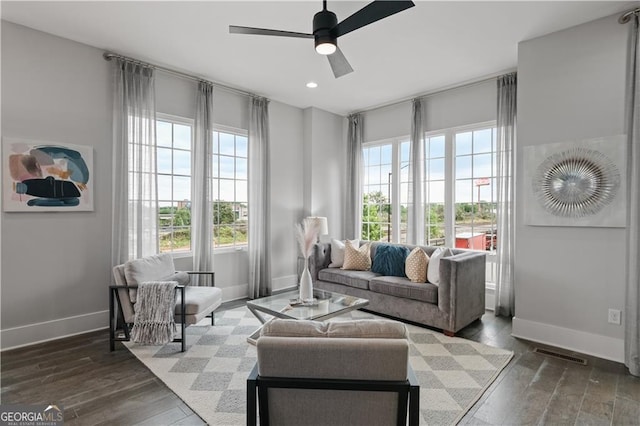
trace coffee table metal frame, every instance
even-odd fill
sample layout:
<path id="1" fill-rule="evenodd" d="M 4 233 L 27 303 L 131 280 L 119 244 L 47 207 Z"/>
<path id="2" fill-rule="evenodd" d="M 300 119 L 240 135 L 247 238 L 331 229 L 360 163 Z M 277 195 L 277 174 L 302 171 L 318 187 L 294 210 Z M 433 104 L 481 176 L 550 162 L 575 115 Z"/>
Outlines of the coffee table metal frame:
<path id="1" fill-rule="evenodd" d="M 297 299 L 299 293 L 298 290 L 294 290 L 267 297 L 251 300 L 247 302 L 246 306 L 252 313 L 263 325 L 247 338 L 248 343 L 254 344 L 260 334 L 262 328 L 266 323 L 275 318 L 302 320 L 315 320 L 319 321 L 326 320 L 345 313 L 365 307 L 369 304 L 368 300 L 329 291 L 314 289 L 314 296 L 317 300 L 317 304 L 312 305 L 308 304 L 292 304 L 292 301 Z M 269 319 L 264 316 L 263 313 L 273 317 Z"/>

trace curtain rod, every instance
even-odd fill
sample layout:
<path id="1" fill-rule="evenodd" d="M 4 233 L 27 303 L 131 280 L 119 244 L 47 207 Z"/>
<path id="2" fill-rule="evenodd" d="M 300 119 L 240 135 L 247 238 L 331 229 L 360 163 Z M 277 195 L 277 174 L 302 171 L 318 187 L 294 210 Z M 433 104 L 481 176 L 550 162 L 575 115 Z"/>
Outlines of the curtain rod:
<path id="1" fill-rule="evenodd" d="M 399 100 L 375 106 L 370 108 L 349 113 L 348 115 L 359 113 L 369 112 L 403 103 L 418 98 L 426 98 L 432 96 L 441 94 L 450 91 L 466 88 L 485 83 L 488 81 L 493 80 L 502 75 L 503 75 L 518 71 L 515 67 L 504 71 L 487 76 L 458 85 L 450 86 L 432 91 L 409 97 Z"/>
<path id="2" fill-rule="evenodd" d="M 142 61 L 112 52 L 103 52 L 103 58 L 108 61 L 109 61 L 115 58 L 121 59 L 145 66 L 164 72 L 186 79 L 207 83 L 219 88 L 232 92 L 251 97 L 258 97 L 258 95 L 252 93 L 215 82 L 193 75 L 172 69 Z"/>
<path id="3" fill-rule="evenodd" d="M 637 16 L 640 12 L 640 8 L 635 8 L 624 13 L 619 17 L 618 21 L 620 24 L 624 24 L 628 23 L 631 19 L 631 16 L 635 14 Z"/>

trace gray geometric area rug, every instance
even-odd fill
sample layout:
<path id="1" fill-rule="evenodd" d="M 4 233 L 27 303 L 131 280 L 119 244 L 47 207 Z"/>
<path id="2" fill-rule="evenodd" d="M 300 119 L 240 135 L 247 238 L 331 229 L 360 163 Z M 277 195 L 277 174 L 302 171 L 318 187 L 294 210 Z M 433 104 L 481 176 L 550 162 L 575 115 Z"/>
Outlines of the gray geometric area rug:
<path id="1" fill-rule="evenodd" d="M 187 327 L 187 352 L 180 352 L 180 343 L 170 343 L 163 346 L 145 346 L 129 342 L 125 343 L 126 347 L 208 424 L 219 426 L 238 426 L 246 424 L 246 378 L 256 362 L 256 348 L 245 340 L 261 325 L 245 306 L 231 310 L 216 313 L 216 325 L 212 327 L 208 318 L 195 325 Z M 458 338 L 445 336 L 440 333 L 408 324 L 410 339 L 410 362 L 420 383 L 421 425 L 455 425 L 481 396 L 513 357 L 513 352 Z M 354 311 L 330 320 L 335 321 L 354 319 L 376 318 L 371 314 L 360 311 Z"/>

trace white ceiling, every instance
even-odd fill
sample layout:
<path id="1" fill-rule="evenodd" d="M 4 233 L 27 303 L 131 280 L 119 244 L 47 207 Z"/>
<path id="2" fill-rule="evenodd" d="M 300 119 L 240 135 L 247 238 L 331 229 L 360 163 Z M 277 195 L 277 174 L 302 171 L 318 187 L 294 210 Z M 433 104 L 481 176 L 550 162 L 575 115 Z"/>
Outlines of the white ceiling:
<path id="1" fill-rule="evenodd" d="M 245 90 L 302 108 L 313 106 L 340 114 L 361 110 L 516 69 L 518 42 L 627 10 L 638 5 L 633 1 L 501 1 L 495 2 L 473 1 L 417 1 L 415 7 L 341 37 L 338 43 L 356 72 L 335 80 L 326 58 L 314 53 L 313 40 L 229 34 L 229 24 L 305 32 L 312 32 L 312 16 L 321 9 L 321 0 L 305 1 L 96 2 L 92 1 L 1 2 L 1 11 L 3 19 L 103 49 L 197 75 L 216 82 Z M 342 20 L 368 3 L 364 1 L 328 1 L 328 7 Z M 307 89 L 304 84 L 312 80 L 320 85 L 315 89 Z"/>

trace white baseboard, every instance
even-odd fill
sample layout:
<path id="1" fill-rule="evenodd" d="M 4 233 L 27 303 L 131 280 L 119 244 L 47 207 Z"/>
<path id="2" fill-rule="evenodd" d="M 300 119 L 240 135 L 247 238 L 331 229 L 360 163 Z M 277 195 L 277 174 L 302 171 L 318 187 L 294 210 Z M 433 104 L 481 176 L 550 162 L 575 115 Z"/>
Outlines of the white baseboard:
<path id="1" fill-rule="evenodd" d="M 103 311 L 80 315 L 0 330 L 0 351 L 26 346 L 107 328 L 109 323 L 109 311 Z M 243 299 L 248 296 L 248 283 L 221 288 L 224 301 Z M 289 275 L 272 279 L 272 291 L 292 289 L 297 286 L 298 279 L 296 275 Z"/>
<path id="2" fill-rule="evenodd" d="M 514 316 L 512 324 L 512 336 L 552 346 L 617 362 L 624 363 L 624 340 L 562 327 L 552 325 L 518 318 Z"/>
<path id="3" fill-rule="evenodd" d="M 109 312 L 107 310 L 97 312 L 32 324 L 5 329 L 0 331 L 0 339 L 2 351 L 48 341 L 108 328 L 109 320 Z"/>
<path id="4" fill-rule="evenodd" d="M 496 290 L 487 288 L 486 290 L 485 297 L 485 309 L 487 310 L 494 311 L 495 309 L 495 291 Z"/>
<path id="5" fill-rule="evenodd" d="M 246 298 L 248 294 L 248 284 L 242 284 L 240 285 L 235 285 L 227 287 L 220 287 L 222 291 L 222 298 L 223 302 L 231 301 Z"/>
<path id="6" fill-rule="evenodd" d="M 246 283 L 244 284 L 235 285 L 228 287 L 221 287 L 222 291 L 222 296 L 223 302 L 226 302 L 248 298 L 249 292 L 249 287 Z M 289 275 L 287 276 L 272 278 L 272 290 L 273 292 L 293 289 L 297 287 L 298 283 L 298 279 L 296 275 Z"/>
<path id="7" fill-rule="evenodd" d="M 298 279 L 297 275 L 287 275 L 289 276 L 278 277 L 272 279 L 272 291 L 276 291 L 295 288 L 298 284 Z"/>

